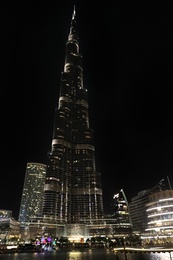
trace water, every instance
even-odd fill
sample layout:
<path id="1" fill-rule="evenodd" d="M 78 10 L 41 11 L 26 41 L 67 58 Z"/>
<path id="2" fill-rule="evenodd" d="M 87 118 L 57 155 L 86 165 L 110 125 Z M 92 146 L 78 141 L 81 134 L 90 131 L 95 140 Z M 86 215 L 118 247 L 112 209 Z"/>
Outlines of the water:
<path id="1" fill-rule="evenodd" d="M 75 250 L 68 251 L 70 250 L 59 250 L 55 252 L 33 253 L 14 253 L 0 254 L 0 260 L 173 260 L 173 252 L 171 256 L 170 253 L 127 253 L 125 258 L 124 253 L 119 253 L 117 258 L 110 249 L 87 249 L 79 250 L 75 249 Z"/>
<path id="2" fill-rule="evenodd" d="M 126 255 L 126 259 L 123 253 L 121 253 L 117 256 L 120 257 L 116 260 L 173 260 L 173 252 L 171 256 L 170 253 L 127 253 Z"/>

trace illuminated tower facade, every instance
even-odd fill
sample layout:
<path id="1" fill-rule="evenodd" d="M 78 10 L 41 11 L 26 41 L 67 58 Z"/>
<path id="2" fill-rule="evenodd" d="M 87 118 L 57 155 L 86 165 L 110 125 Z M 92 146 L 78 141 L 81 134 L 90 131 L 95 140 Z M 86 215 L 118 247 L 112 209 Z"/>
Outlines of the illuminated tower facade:
<path id="1" fill-rule="evenodd" d="M 74 7 L 71 23 L 70 30 L 66 44 L 64 70 L 61 76 L 61 83 L 58 104 L 55 114 L 54 126 L 51 151 L 48 155 L 47 164 L 46 179 L 44 188 L 43 211 L 43 217 L 51 219 L 58 223 L 64 223 L 68 224 L 79 223 L 89 223 L 93 220 L 97 221 L 103 217 L 103 203 L 101 179 L 101 174 L 96 171 L 95 158 L 95 149 L 93 137 L 93 131 L 89 125 L 88 103 L 87 96 L 87 90 L 83 85 L 83 79 L 82 56 L 79 49 L 79 43 L 76 20 L 76 13 Z"/>
<path id="2" fill-rule="evenodd" d="M 112 231 L 114 232 L 125 236 L 126 235 L 131 234 L 132 230 L 131 218 L 130 217 L 128 203 L 127 199 L 123 190 L 122 188 L 118 193 L 113 196 L 112 211 L 111 218 L 113 218 L 116 224 L 113 226 Z"/>
<path id="3" fill-rule="evenodd" d="M 23 224 L 24 224 L 30 221 L 31 217 L 42 214 L 43 196 L 44 186 L 46 174 L 46 165 L 44 164 L 32 162 L 28 162 L 26 168 L 24 184 L 23 189 L 21 202 L 18 220 Z"/>

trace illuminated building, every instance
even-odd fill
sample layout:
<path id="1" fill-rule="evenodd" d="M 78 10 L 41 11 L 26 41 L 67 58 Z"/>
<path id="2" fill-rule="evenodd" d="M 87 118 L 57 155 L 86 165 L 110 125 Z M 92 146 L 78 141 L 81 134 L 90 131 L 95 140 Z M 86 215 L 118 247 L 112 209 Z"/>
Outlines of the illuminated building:
<path id="1" fill-rule="evenodd" d="M 138 233 L 140 234 L 144 232 L 147 227 L 148 223 L 146 208 L 146 205 L 149 201 L 149 195 L 153 193 L 154 192 L 162 190 L 160 185 L 157 185 L 151 189 L 140 191 L 137 196 L 133 197 L 129 203 L 129 211 L 133 227 L 133 231 Z"/>
<path id="2" fill-rule="evenodd" d="M 59 94 L 58 105 L 55 111 L 55 115 L 51 150 L 48 155 L 43 198 L 42 216 L 36 216 L 30 217 L 29 233 L 33 238 L 38 235 L 41 237 L 47 235 L 58 237 L 64 236 L 73 241 L 82 241 L 86 238 L 93 236 L 114 236 L 115 233 L 118 237 L 120 231 L 123 236 L 131 230 L 131 223 L 129 223 L 129 217 L 127 205 L 123 191 L 122 189 L 120 194 L 122 210 L 118 218 L 104 218 L 101 174 L 96 170 L 95 159 L 95 149 L 93 137 L 93 131 L 89 124 L 89 119 L 87 90 L 83 85 L 83 79 L 82 56 L 79 49 L 79 41 L 77 32 L 76 13 L 74 8 L 71 23 L 70 32 L 66 44 L 64 70 L 61 75 L 60 93 Z"/>
<path id="3" fill-rule="evenodd" d="M 21 225 L 25 225 L 25 223 L 29 222 L 31 217 L 38 215 L 42 212 L 43 194 L 45 180 L 46 172 L 46 165 L 44 164 L 32 162 L 28 162 L 26 168 L 24 183 L 21 202 L 20 207 L 19 215 L 18 219 L 21 223 Z"/>
<path id="4" fill-rule="evenodd" d="M 51 150 L 47 159 L 47 166 L 46 179 L 44 188 L 43 215 L 43 220 L 58 224 L 66 224 L 66 231 L 68 235 L 81 233 L 82 226 L 93 221 L 98 221 L 103 218 L 103 204 L 101 178 L 101 174 L 96 171 L 95 158 L 95 149 L 93 139 L 93 131 L 89 125 L 87 90 L 83 85 L 83 78 L 82 57 L 79 48 L 79 41 L 77 31 L 75 7 L 71 22 L 70 32 L 66 44 L 66 48 L 64 70 L 61 75 L 61 81 L 58 107 L 56 108 L 55 115 L 53 135 Z"/>
<path id="5" fill-rule="evenodd" d="M 10 210 L 0 209 L 0 244 L 3 243 L 1 244 L 8 243 L 6 244 L 10 243 L 11 239 L 14 241 L 16 238 L 16 242 L 18 238 L 19 240 L 20 235 L 19 231 L 20 227 L 20 223 L 13 218 L 12 215 L 12 211 Z"/>
<path id="6" fill-rule="evenodd" d="M 113 196 L 113 201 L 111 205 L 111 208 L 107 214 L 104 214 L 104 219 L 100 219 L 99 223 L 95 223 L 94 221 L 88 225 L 89 232 L 90 236 L 104 236 L 115 239 L 115 238 L 119 237 L 123 238 L 131 234 L 132 234 L 132 225 L 129 212 L 128 202 L 124 192 L 122 188 L 118 193 Z"/>
<path id="7" fill-rule="evenodd" d="M 132 226 L 130 217 L 129 210 L 128 202 L 127 200 L 124 192 L 122 188 L 119 193 L 118 193 L 113 196 L 113 200 L 112 209 L 111 218 L 114 219 L 113 233 L 114 235 L 117 234 L 118 236 L 123 235 L 131 234 L 132 230 Z"/>
<path id="8" fill-rule="evenodd" d="M 149 195 L 149 203 L 147 203 L 146 207 L 147 217 L 148 221 L 146 230 L 145 231 L 152 236 L 160 239 L 163 238 L 171 238 L 173 242 L 173 190 L 163 190 L 165 191 L 156 192 Z"/>

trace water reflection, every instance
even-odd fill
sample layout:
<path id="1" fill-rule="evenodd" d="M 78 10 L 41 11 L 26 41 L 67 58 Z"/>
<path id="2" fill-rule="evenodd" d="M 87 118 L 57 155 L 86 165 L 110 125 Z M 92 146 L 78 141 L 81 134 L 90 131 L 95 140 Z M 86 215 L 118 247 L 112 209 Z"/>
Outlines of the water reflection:
<path id="1" fill-rule="evenodd" d="M 51 252 L 37 253 L 26 253 L 4 254 L 0 254 L 0 260 L 173 260 L 173 251 L 170 255 L 170 253 L 127 253 L 126 255 L 126 259 L 124 253 L 118 253 L 118 258 L 116 258 L 116 257 L 111 250 L 95 249 L 87 249 L 85 250 L 74 250 L 70 251 L 62 250 L 56 252 L 50 253 Z"/>
<path id="2" fill-rule="evenodd" d="M 96 249 L 87 249 L 83 251 L 79 251 L 73 250 L 75 251 L 69 251 L 66 259 L 69 260 L 114 260 L 116 259 L 115 256 L 111 250 L 107 249 L 101 250 L 103 249 L 94 250 Z"/>
<path id="3" fill-rule="evenodd" d="M 171 253 L 167 253 L 167 252 L 165 253 L 132 253 L 134 254 L 130 253 L 127 253 L 126 256 L 127 260 L 173 260 L 173 252 Z M 125 257 L 123 253 L 119 253 L 121 254 L 118 254 L 118 256 L 117 260 L 125 260 Z"/>
<path id="4" fill-rule="evenodd" d="M 84 259 L 82 253 L 83 252 L 76 251 L 73 251 L 69 252 L 69 254 L 67 260 L 79 260 Z"/>

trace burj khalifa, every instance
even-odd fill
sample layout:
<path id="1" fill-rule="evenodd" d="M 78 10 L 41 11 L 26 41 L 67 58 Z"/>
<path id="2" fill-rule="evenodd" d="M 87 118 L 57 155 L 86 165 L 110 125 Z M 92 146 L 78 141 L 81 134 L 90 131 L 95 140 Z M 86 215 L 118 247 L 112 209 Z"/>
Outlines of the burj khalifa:
<path id="1" fill-rule="evenodd" d="M 61 74 L 61 79 L 60 90 L 57 107 L 55 113 L 51 150 L 48 154 L 47 160 L 46 179 L 44 187 L 43 204 L 43 218 L 50 219 L 56 223 L 72 224 L 79 223 L 87 224 L 88 223 L 96 222 L 103 218 L 103 201 L 101 175 L 96 169 L 95 156 L 95 150 L 93 134 L 93 130 L 89 124 L 88 94 L 83 82 L 83 77 L 82 56 L 80 52 L 77 26 L 76 19 L 76 11 L 74 6 L 68 38 L 66 43 L 64 69 Z"/>

